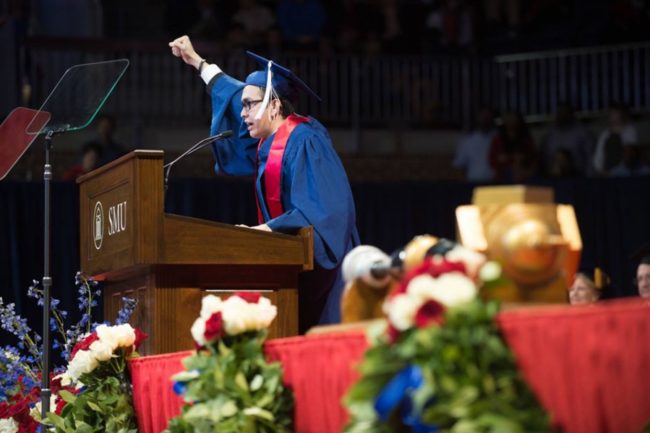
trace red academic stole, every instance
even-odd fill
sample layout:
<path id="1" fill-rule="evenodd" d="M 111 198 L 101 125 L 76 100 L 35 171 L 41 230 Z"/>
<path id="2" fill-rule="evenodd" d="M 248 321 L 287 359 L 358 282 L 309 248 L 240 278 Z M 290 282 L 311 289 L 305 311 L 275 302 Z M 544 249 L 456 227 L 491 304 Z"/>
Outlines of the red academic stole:
<path id="1" fill-rule="evenodd" d="M 281 200 L 281 173 L 283 156 L 289 136 L 295 128 L 302 123 L 308 122 L 308 118 L 294 114 L 292 114 L 285 119 L 276 132 L 269 153 L 264 171 L 265 199 L 271 219 L 275 218 L 284 212 Z M 264 224 L 264 220 L 259 201 L 258 196 L 256 191 L 256 200 L 259 224 Z M 258 145 L 258 165 L 259 163 L 259 150 L 265 142 L 263 138 Z"/>

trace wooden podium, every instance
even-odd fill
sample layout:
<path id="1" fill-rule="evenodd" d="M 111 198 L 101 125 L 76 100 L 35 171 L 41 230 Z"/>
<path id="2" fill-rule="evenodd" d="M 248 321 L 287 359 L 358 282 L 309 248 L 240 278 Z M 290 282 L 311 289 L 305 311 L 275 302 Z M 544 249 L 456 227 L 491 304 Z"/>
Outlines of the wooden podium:
<path id="1" fill-rule="evenodd" d="M 194 348 L 190 328 L 200 311 L 201 299 L 208 292 L 220 295 L 243 290 L 262 292 L 278 307 L 278 314 L 270 330 L 270 337 L 292 336 L 298 334 L 298 273 L 313 268 L 313 244 L 311 227 L 304 229 L 296 236 L 267 232 L 187 217 L 164 213 L 163 151 L 137 150 L 78 179 L 80 186 L 80 260 L 82 272 L 104 282 L 104 315 L 107 320 L 114 321 L 123 296 L 137 298 L 138 305 L 130 323 L 150 335 L 141 348 L 142 354 L 157 354 Z"/>

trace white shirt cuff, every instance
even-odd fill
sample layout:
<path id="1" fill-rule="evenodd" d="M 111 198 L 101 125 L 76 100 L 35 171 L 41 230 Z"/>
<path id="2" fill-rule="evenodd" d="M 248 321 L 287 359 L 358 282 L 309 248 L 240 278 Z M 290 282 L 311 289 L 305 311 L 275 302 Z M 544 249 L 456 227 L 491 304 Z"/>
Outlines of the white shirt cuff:
<path id="1" fill-rule="evenodd" d="M 218 74 L 223 71 L 216 65 L 214 64 L 207 64 L 203 66 L 203 67 L 200 75 L 206 85 Z"/>

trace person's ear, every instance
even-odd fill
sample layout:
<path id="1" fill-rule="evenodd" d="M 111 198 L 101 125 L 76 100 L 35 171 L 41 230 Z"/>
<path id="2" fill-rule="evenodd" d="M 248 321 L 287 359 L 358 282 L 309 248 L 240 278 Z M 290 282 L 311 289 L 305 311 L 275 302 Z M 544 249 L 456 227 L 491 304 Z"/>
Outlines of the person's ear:
<path id="1" fill-rule="evenodd" d="M 271 109 L 271 116 L 272 120 L 276 118 L 280 113 L 280 100 L 278 99 L 274 99 L 272 100 Z"/>

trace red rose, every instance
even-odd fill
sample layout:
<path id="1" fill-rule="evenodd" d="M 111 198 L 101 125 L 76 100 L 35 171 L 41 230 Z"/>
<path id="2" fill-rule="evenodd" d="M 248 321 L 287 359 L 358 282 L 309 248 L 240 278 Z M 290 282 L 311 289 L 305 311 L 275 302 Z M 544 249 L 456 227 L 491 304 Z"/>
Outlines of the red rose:
<path id="1" fill-rule="evenodd" d="M 246 302 L 251 303 L 258 303 L 259 300 L 261 296 L 259 292 L 253 292 L 248 291 L 244 292 L 236 292 L 231 296 L 237 296 L 245 300 Z"/>
<path id="2" fill-rule="evenodd" d="M 27 413 L 28 414 L 30 409 L 29 406 L 29 400 L 23 399 L 10 406 L 8 413 L 9 416 L 17 419 L 20 418 L 21 414 Z"/>
<path id="3" fill-rule="evenodd" d="M 140 347 L 141 343 L 147 338 L 148 338 L 148 335 L 137 328 L 134 329 L 135 333 L 135 338 L 134 345 L 136 350 Z"/>
<path id="4" fill-rule="evenodd" d="M 56 401 L 55 414 L 60 415 L 61 415 L 63 409 L 67 403 L 66 402 L 63 398 L 59 397 L 57 397 Z"/>
<path id="5" fill-rule="evenodd" d="M 407 288 L 413 278 L 422 275 L 429 275 L 436 278 L 443 274 L 451 272 L 460 272 L 466 275 L 466 266 L 461 262 L 456 262 L 448 261 L 445 259 L 440 260 L 439 258 L 428 258 L 422 263 L 410 271 L 403 279 L 399 285 L 390 295 L 391 298 L 399 294 L 407 292 Z"/>
<path id="6" fill-rule="evenodd" d="M 417 312 L 415 318 L 415 323 L 418 328 L 422 328 L 428 326 L 433 323 L 442 324 L 444 320 L 443 315 L 445 311 L 445 307 L 440 303 L 433 300 L 429 300 L 420 307 Z"/>
<path id="7" fill-rule="evenodd" d="M 57 394 L 63 387 L 61 383 L 62 379 L 61 377 L 56 377 L 51 379 L 50 386 L 51 391 L 53 394 Z"/>
<path id="8" fill-rule="evenodd" d="M 453 272 L 458 272 L 466 274 L 466 269 L 465 264 L 461 262 L 449 261 L 445 259 L 441 260 L 433 260 L 433 259 L 427 262 L 429 266 L 427 271 L 432 277 L 436 278 L 443 274 Z"/>
<path id="9" fill-rule="evenodd" d="M 99 339 L 95 331 L 88 336 L 81 341 L 75 344 L 70 356 L 71 361 L 79 350 L 89 350 L 91 344 Z"/>
<path id="10" fill-rule="evenodd" d="M 0 402 L 0 419 L 7 418 L 8 418 L 9 408 L 10 410 L 10 405 L 6 402 Z"/>
<path id="11" fill-rule="evenodd" d="M 204 337 L 207 341 L 212 341 L 216 339 L 221 338 L 224 334 L 224 328 L 223 324 L 222 315 L 220 311 L 211 315 L 209 319 L 206 322 L 205 328 Z"/>
<path id="12" fill-rule="evenodd" d="M 391 344 L 396 342 L 400 335 L 400 331 L 393 326 L 393 325 L 389 323 L 387 330 L 388 339 Z"/>

